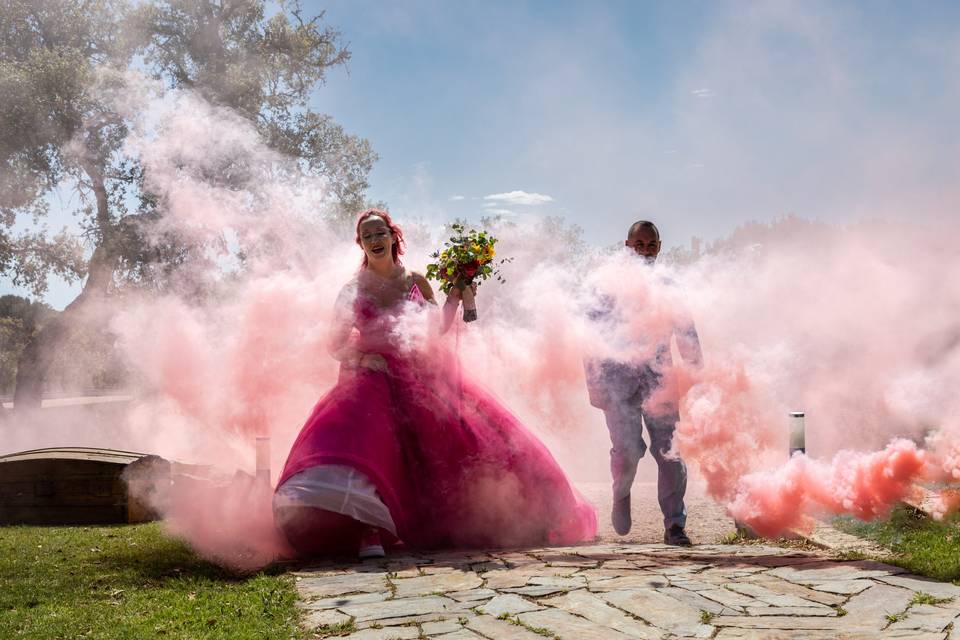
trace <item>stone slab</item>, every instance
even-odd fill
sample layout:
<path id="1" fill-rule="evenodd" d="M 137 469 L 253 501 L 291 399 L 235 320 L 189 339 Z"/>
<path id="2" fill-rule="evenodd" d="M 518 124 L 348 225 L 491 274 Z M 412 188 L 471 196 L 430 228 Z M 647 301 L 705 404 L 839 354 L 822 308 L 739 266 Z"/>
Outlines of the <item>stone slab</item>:
<path id="1" fill-rule="evenodd" d="M 506 614 L 517 614 L 542 609 L 542 607 L 516 594 L 506 594 L 496 596 L 487 603 L 477 608 L 479 613 L 497 617 Z"/>
<path id="2" fill-rule="evenodd" d="M 361 604 L 355 604 L 338 607 L 342 612 L 354 617 L 357 622 L 370 621 L 377 621 L 392 618 L 396 618 L 429 614 L 438 614 L 461 611 L 463 607 L 454 600 L 439 596 L 429 596 L 388 600 L 380 602 Z"/>
<path id="3" fill-rule="evenodd" d="M 537 634 L 519 625 L 504 620 L 500 620 L 491 616 L 481 615 L 468 621 L 466 627 L 478 633 L 484 637 L 499 640 L 543 640 L 543 636 Z"/>
<path id="4" fill-rule="evenodd" d="M 396 589 L 395 597 L 400 598 L 433 594 L 441 594 L 472 589 L 480 587 L 483 582 L 479 576 L 471 572 L 454 571 L 401 579 L 393 579 L 392 582 Z"/>
<path id="5" fill-rule="evenodd" d="M 388 589 L 386 573 L 376 572 L 378 573 L 352 573 L 313 577 L 304 577 L 296 582 L 296 587 L 300 597 L 305 599 L 322 598 L 345 594 L 358 593 L 369 593 L 380 592 Z"/>
<path id="6" fill-rule="evenodd" d="M 700 610 L 651 588 L 608 592 L 601 595 L 610 604 L 635 616 L 654 626 L 677 635 L 683 635 L 697 637 L 708 637 L 713 633 L 713 628 L 700 622 L 701 614 Z"/>
<path id="7" fill-rule="evenodd" d="M 545 610 L 521 614 L 518 618 L 525 625 L 534 629 L 545 629 L 552 633 L 560 640 L 626 640 L 631 637 L 620 632 L 603 626 L 561 610 L 555 609 L 545 609 Z"/>
<path id="8" fill-rule="evenodd" d="M 419 630 L 415 627 L 396 627 L 398 628 L 365 629 L 358 631 L 347 636 L 343 636 L 340 640 L 411 640 L 419 637 Z"/>
<path id="9" fill-rule="evenodd" d="M 597 596 L 584 591 L 573 591 L 560 596 L 543 600 L 542 604 L 557 608 L 582 617 L 601 626 L 618 631 L 628 636 L 645 640 L 657 640 L 665 636 L 665 632 L 634 618 L 611 606 Z"/>

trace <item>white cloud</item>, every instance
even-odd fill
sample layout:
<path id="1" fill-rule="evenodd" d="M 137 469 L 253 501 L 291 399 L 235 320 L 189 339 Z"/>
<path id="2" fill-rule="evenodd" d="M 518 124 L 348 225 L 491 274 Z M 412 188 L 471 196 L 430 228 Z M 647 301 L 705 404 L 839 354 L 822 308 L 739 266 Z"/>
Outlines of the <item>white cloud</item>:
<path id="1" fill-rule="evenodd" d="M 712 90 L 708 88 L 702 88 L 691 91 L 691 94 L 699 98 L 711 98 L 716 96 L 716 93 Z"/>
<path id="2" fill-rule="evenodd" d="M 449 198 L 450 201 L 461 201 L 465 199 L 465 196 L 461 195 L 454 195 Z"/>
<path id="3" fill-rule="evenodd" d="M 483 196 L 485 200 L 503 204 L 536 206 L 555 201 L 551 196 L 537 193 L 530 193 L 520 190 Z"/>
<path id="4" fill-rule="evenodd" d="M 509 209 L 501 208 L 486 208 L 484 213 L 496 215 L 513 215 L 516 213 Z"/>

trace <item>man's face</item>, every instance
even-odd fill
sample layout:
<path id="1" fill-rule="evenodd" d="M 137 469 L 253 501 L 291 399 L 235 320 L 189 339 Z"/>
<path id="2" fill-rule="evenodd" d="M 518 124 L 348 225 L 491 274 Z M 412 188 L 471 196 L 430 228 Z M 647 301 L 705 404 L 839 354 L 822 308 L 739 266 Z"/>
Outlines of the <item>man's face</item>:
<path id="1" fill-rule="evenodd" d="M 625 242 L 625 246 L 633 250 L 649 264 L 654 263 L 660 251 L 661 244 L 656 234 L 652 229 L 642 227 L 630 234 Z"/>

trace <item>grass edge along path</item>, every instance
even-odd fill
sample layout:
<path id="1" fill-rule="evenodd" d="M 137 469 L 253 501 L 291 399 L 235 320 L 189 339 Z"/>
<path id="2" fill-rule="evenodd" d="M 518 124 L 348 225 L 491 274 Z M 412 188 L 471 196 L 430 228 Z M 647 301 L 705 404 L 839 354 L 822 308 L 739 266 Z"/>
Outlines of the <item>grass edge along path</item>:
<path id="1" fill-rule="evenodd" d="M 196 557 L 183 542 L 165 535 L 158 524 L 75 527 L 0 527 L 0 638 L 47 639 L 103 638 L 262 639 L 300 640 L 306 636 L 299 627 L 294 579 L 277 568 L 268 568 L 256 574 L 238 576 Z"/>
<path id="2" fill-rule="evenodd" d="M 888 519 L 866 522 L 847 516 L 836 517 L 831 523 L 834 527 L 844 532 L 870 540 L 890 550 L 893 555 L 882 558 L 883 562 L 901 567 L 915 574 L 960 585 L 960 513 L 942 522 L 937 522 L 917 515 L 915 511 L 905 506 L 895 508 Z"/>

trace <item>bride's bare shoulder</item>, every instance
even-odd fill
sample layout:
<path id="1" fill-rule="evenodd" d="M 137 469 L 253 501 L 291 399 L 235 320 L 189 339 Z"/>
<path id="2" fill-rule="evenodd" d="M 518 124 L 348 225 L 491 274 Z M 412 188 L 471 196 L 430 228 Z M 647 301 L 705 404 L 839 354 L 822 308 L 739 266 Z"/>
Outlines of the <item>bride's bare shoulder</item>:
<path id="1" fill-rule="evenodd" d="M 415 271 L 411 271 L 410 275 L 413 285 L 417 286 L 424 298 L 428 300 L 434 300 L 434 294 L 431 286 L 428 280 L 422 273 Z"/>

